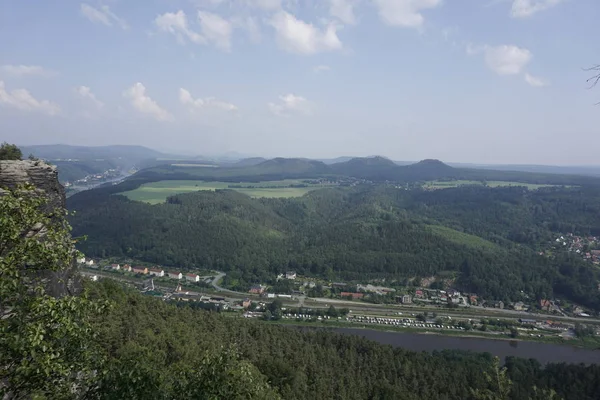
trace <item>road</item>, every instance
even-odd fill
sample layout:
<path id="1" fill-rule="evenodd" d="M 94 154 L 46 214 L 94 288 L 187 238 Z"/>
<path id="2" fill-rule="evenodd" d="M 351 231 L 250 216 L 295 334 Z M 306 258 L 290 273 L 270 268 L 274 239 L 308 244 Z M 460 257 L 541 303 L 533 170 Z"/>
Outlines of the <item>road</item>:
<path id="1" fill-rule="evenodd" d="M 326 308 L 332 305 L 343 306 L 359 312 L 371 312 L 377 314 L 397 314 L 398 312 L 409 313 L 435 312 L 441 315 L 449 315 L 453 317 L 468 319 L 473 318 L 521 318 L 541 320 L 550 320 L 572 322 L 583 322 L 600 324 L 600 319 L 594 318 L 579 318 L 566 316 L 535 314 L 522 311 L 488 308 L 476 306 L 464 307 L 457 309 L 448 309 L 431 306 L 414 306 L 379 304 L 373 304 L 339 299 L 323 298 L 311 298 L 304 296 L 298 296 L 296 301 L 284 300 L 285 306 L 302 307 Z M 227 274 L 216 270 L 216 274 L 210 283 L 215 290 L 233 301 L 251 298 L 258 300 L 263 300 L 260 296 L 235 291 L 222 287 L 219 283 Z M 98 272 L 80 271 L 86 276 L 96 275 L 127 282 L 141 284 L 139 280 L 129 279 L 111 274 L 103 274 Z M 187 294 L 194 296 L 211 295 L 210 293 L 203 293 L 186 290 Z M 155 285 L 155 287 L 170 291 L 174 291 L 173 287 Z"/>

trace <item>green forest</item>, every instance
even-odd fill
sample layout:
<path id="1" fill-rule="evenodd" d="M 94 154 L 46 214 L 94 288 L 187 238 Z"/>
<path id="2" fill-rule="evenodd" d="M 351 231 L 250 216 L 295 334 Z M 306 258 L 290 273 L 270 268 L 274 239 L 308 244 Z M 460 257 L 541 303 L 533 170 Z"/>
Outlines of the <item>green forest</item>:
<path id="1" fill-rule="evenodd" d="M 523 294 L 537 298 L 563 297 L 600 311 L 600 294 L 597 288 L 599 275 L 597 267 L 568 252 L 558 252 L 551 257 L 539 255 L 539 248 L 552 240 L 558 232 L 571 232 L 583 235 L 600 235 L 600 191 L 597 187 L 546 188 L 530 191 L 522 187 L 491 188 L 480 186 L 452 188 L 432 191 L 418 189 L 404 190 L 385 185 L 370 184 L 318 190 L 299 198 L 281 199 L 253 199 L 231 190 L 182 194 L 169 197 L 165 204 L 152 205 L 128 200 L 119 194 L 119 185 L 81 193 L 69 199 L 69 207 L 77 213 L 71 219 L 75 235 L 88 237 L 80 243 L 80 250 L 92 257 L 122 256 L 180 268 L 210 268 L 226 271 L 229 281 L 237 289 L 244 289 L 286 270 L 296 270 L 299 274 L 330 279 L 359 280 L 383 278 L 400 280 L 411 277 L 424 277 L 450 271 L 458 274 L 457 288 L 491 299 L 518 302 Z"/>
<path id="2" fill-rule="evenodd" d="M 511 358 L 502 366 L 490 354 L 453 351 L 418 353 L 375 343 L 358 336 L 337 334 L 326 330 L 282 326 L 238 318 L 226 313 L 202 310 L 186 302 L 171 302 L 139 293 L 134 289 L 113 281 L 83 282 L 73 261 L 77 255 L 64 209 L 47 207 L 47 200 L 30 185 L 2 192 L 0 199 L 0 395 L 3 399 L 320 399 L 439 399 L 540 400 L 544 399 L 593 400 L 600 391 L 600 366 L 594 365 L 540 364 L 534 361 Z M 257 201 L 231 191 L 175 196 L 164 208 L 190 206 L 178 210 L 192 220 L 217 215 L 222 220 L 248 224 L 247 235 L 255 228 L 267 239 L 282 239 L 282 235 L 296 233 L 294 226 L 313 226 L 326 243 L 331 235 L 319 221 L 361 223 L 375 237 L 384 238 L 392 233 L 429 234 L 452 249 L 453 244 L 473 252 L 513 251 L 504 244 L 462 233 L 455 238 L 448 234 L 450 228 L 431 228 L 431 220 L 412 221 L 410 201 L 397 213 L 388 202 L 395 198 L 386 191 L 356 190 L 319 191 L 302 199 L 307 204 L 279 200 Z M 140 205 L 109 194 L 107 199 L 123 205 Z M 398 227 L 377 228 L 379 220 L 397 223 Z M 365 246 L 373 247 L 369 237 L 349 236 L 352 241 L 366 240 Z M 221 223 L 225 238 L 232 227 Z M 387 241 L 383 240 L 380 251 L 387 251 Z M 207 195 L 201 203 L 197 195 Z"/>

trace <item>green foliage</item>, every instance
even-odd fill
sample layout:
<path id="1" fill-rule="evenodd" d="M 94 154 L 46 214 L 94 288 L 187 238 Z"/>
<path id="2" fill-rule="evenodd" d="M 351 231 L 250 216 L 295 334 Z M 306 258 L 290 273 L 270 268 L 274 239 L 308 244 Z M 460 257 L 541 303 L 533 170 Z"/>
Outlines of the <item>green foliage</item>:
<path id="1" fill-rule="evenodd" d="M 46 290 L 49 280 L 48 275 L 71 268 L 75 254 L 73 242 L 70 238 L 68 225 L 65 219 L 64 210 L 56 210 L 50 216 L 41 211 L 45 199 L 34 196 L 33 187 L 27 186 L 4 193 L 0 198 L 0 366 L 0 394 L 13 398 L 49 396 L 53 398 L 72 398 L 86 391 L 93 383 L 94 367 L 99 361 L 89 321 L 92 316 L 102 311 L 103 305 L 90 301 L 84 296 L 72 296 L 65 292 L 60 298 L 49 295 Z"/>
<path id="2" fill-rule="evenodd" d="M 600 294 L 597 289 L 599 274 L 592 264 L 565 252 L 550 258 L 538 255 L 539 247 L 550 242 L 557 231 L 600 235 L 600 192 L 594 188 L 550 188 L 532 192 L 519 187 L 505 188 L 468 187 L 433 191 L 403 190 L 382 186 L 369 186 L 317 190 L 297 199 L 253 199 L 230 190 L 190 193 L 170 197 L 166 204 L 151 206 L 111 194 L 122 189 L 108 188 L 80 193 L 69 200 L 77 214 L 72 220 L 76 234 L 91 237 L 80 248 L 90 255 L 131 257 L 178 268 L 209 268 L 226 271 L 225 284 L 236 290 L 247 290 L 251 284 L 270 281 L 277 273 L 292 269 L 302 275 L 351 281 L 383 278 L 402 281 L 409 278 L 452 273 L 458 289 L 479 294 L 482 298 L 507 301 L 524 300 L 522 292 L 533 299 L 561 296 L 600 311 Z M 313 290 L 308 294 L 315 295 L 320 291 Z"/>
<path id="3" fill-rule="evenodd" d="M 16 145 L 7 143 L 8 142 L 3 142 L 0 146 L 0 160 L 21 160 L 22 156 L 22 152 Z"/>

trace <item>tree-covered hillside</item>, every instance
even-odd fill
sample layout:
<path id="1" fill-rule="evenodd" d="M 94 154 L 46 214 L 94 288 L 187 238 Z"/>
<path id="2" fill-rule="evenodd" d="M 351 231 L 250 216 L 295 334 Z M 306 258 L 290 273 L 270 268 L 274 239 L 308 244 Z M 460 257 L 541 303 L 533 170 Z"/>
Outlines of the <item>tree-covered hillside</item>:
<path id="1" fill-rule="evenodd" d="M 88 240 L 81 243 L 81 250 L 94 257 L 125 256 L 182 268 L 203 267 L 227 271 L 236 279 L 240 290 L 291 268 L 305 275 L 354 280 L 382 278 L 399 279 L 428 276 L 451 270 L 457 274 L 459 287 L 486 297 L 514 301 L 520 299 L 521 292 L 542 299 L 556 294 L 600 310 L 600 301 L 597 288 L 598 272 L 592 264 L 565 253 L 549 258 L 538 254 L 539 245 L 549 241 L 553 232 L 566 231 L 584 234 L 598 234 L 600 230 L 600 196 L 595 189 L 550 189 L 528 191 L 523 188 L 502 188 L 470 187 L 434 191 L 404 190 L 383 186 L 366 185 L 361 187 L 318 190 L 296 199 L 252 199 L 235 191 L 198 192 L 170 197 L 166 203 L 152 206 L 114 194 L 115 188 L 84 192 L 71 198 L 69 206 L 77 212 L 72 221 L 76 235 L 88 235 Z"/>

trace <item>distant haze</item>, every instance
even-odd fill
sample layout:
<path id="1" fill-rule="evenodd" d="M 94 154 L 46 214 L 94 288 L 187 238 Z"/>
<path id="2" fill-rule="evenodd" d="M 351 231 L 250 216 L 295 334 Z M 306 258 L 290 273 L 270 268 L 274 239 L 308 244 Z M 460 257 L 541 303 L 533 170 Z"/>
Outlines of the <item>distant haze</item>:
<path id="1" fill-rule="evenodd" d="M 599 1 L 520 1 L 424 1 L 288 0 L 274 1 L 242 0 L 182 0 L 146 2 L 124 1 L 85 2 L 20 0 L 0 2 L 0 140 L 26 145 L 66 143 L 73 145 L 140 144 L 168 154 L 330 158 L 379 154 L 395 160 L 439 159 L 448 162 L 491 164 L 598 165 L 600 144 L 600 89 L 588 91 L 586 68 L 600 62 L 595 32 L 600 8 Z"/>

